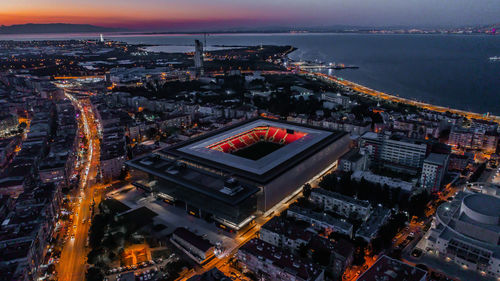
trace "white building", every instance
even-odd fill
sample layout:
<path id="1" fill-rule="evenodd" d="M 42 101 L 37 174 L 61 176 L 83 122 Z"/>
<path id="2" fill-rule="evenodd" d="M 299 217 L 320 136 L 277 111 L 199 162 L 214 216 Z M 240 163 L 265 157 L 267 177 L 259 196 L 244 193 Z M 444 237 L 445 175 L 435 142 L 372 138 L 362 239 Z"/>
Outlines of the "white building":
<path id="1" fill-rule="evenodd" d="M 340 93 L 336 93 L 326 92 L 321 95 L 321 99 L 323 102 L 323 107 L 331 109 L 337 105 L 339 105 L 345 108 L 347 108 L 350 104 L 351 103 L 349 97 L 341 95 Z"/>
<path id="2" fill-rule="evenodd" d="M 373 163 L 379 163 L 386 167 L 395 171 L 415 173 L 421 168 L 427 152 L 428 147 L 426 142 L 421 140 L 411 139 L 396 135 L 389 135 L 379 134 L 371 132 L 367 132 L 361 137 L 360 146 L 370 157 Z"/>
<path id="3" fill-rule="evenodd" d="M 415 183 L 408 182 L 398 179 L 374 174 L 368 171 L 357 171 L 352 174 L 351 178 L 357 181 L 361 181 L 363 179 L 369 182 L 377 183 L 383 186 L 386 185 L 391 188 L 400 188 L 405 191 L 409 192 L 413 190 L 415 186 Z"/>
<path id="4" fill-rule="evenodd" d="M 362 220 L 366 220 L 370 214 L 371 206 L 369 202 L 360 200 L 334 192 L 329 191 L 321 188 L 313 188 L 309 200 L 316 205 L 321 207 L 325 210 L 335 212 L 335 213 L 347 218 L 351 217 L 353 215 Z"/>
<path id="5" fill-rule="evenodd" d="M 448 164 L 449 155 L 445 154 L 441 154 L 431 153 L 424 161 L 421 175 L 420 182 L 421 187 L 431 192 L 436 192 L 440 190 L 444 176 L 446 172 Z"/>
<path id="6" fill-rule="evenodd" d="M 490 277 L 500 279 L 500 198 L 498 197 L 480 193 L 460 192 L 455 197 L 453 201 L 444 203 L 439 206 L 437 210 L 431 227 L 424 237 L 425 246 L 427 251 L 432 251 L 441 258 L 449 262 L 453 262 L 461 266 L 465 269 L 469 269 Z"/>
<path id="7" fill-rule="evenodd" d="M 304 221 L 309 223 L 315 229 L 319 231 L 325 231 L 329 233 L 334 232 L 343 234 L 352 237 L 353 233 L 353 225 L 347 221 L 334 218 L 326 213 L 320 213 L 307 209 L 296 206 L 291 206 L 287 211 L 287 215 L 298 220 Z"/>
<path id="8" fill-rule="evenodd" d="M 341 157 L 339 160 L 339 169 L 340 169 L 345 172 L 349 172 L 360 171 L 365 170 L 367 165 L 367 156 L 360 153 L 359 149 L 352 149 Z"/>

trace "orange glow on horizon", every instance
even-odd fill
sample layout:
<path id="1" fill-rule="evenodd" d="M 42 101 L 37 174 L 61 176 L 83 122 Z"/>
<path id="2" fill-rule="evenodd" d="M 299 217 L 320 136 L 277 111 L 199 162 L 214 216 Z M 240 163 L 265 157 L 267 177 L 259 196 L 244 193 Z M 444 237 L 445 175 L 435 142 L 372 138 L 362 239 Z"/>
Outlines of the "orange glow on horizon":
<path id="1" fill-rule="evenodd" d="M 196 9 L 186 4 L 154 6 L 145 4 L 141 5 L 123 2 L 117 3 L 113 1 L 96 4 L 87 4 L 64 3 L 57 6 L 44 0 L 36 0 L 25 7 L 13 3 L 3 4 L 0 13 L 0 25 L 10 25 L 32 23 L 59 23 L 88 24 L 112 27 L 142 27 L 155 26 L 160 27 L 178 26 L 209 23 L 254 22 L 265 21 L 276 17 L 272 11 L 244 10 L 237 6 L 227 5 L 203 5 L 203 9 Z"/>

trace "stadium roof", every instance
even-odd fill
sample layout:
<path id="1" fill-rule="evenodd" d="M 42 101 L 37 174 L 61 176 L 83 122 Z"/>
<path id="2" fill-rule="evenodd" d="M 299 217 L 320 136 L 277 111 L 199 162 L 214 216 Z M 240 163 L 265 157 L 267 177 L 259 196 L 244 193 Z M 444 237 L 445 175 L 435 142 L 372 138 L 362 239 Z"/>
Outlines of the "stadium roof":
<path id="1" fill-rule="evenodd" d="M 175 146 L 165 148 L 157 153 L 163 156 L 174 157 L 185 160 L 193 161 L 217 169 L 224 170 L 242 177 L 261 183 L 266 183 L 320 150 L 345 135 L 345 133 L 336 131 L 278 120 L 273 120 L 262 118 L 258 118 L 249 120 L 245 122 L 226 127 L 215 131 L 192 139 Z M 294 141 L 259 159 L 253 160 L 208 148 L 210 145 L 260 126 L 267 126 L 274 127 L 306 133 L 303 137 Z"/>

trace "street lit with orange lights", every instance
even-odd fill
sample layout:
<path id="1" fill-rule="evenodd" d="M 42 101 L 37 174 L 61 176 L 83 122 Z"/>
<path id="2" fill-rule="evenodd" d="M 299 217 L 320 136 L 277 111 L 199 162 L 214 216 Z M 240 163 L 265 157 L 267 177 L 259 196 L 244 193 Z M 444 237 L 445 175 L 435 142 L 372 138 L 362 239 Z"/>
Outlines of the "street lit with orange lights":
<path id="1" fill-rule="evenodd" d="M 214 257 L 212 260 L 195 270 L 188 271 L 181 275 L 177 280 L 186 280 L 195 275 L 200 274 L 214 268 L 217 268 L 228 276 L 232 276 L 233 280 L 249 280 L 244 275 L 235 268 L 231 266 L 231 262 L 240 247 L 242 246 L 252 239 L 258 237 L 258 233 L 260 229 L 264 224 L 275 216 L 284 211 L 302 195 L 300 191 L 292 197 L 277 205 L 274 210 L 270 215 L 257 218 L 254 226 L 245 232 L 239 235 L 235 238 L 236 246 L 231 249 L 228 249 L 218 257 Z"/>
<path id="2" fill-rule="evenodd" d="M 467 118 L 484 120 L 489 121 L 500 123 L 500 117 L 492 115 L 486 114 L 481 114 L 458 109 L 454 109 L 442 106 L 434 105 L 427 103 L 397 96 L 392 95 L 371 89 L 353 82 L 349 81 L 322 73 L 316 72 L 309 72 L 303 71 L 300 73 L 307 75 L 311 75 L 324 80 L 340 85 L 347 87 L 357 92 L 373 97 L 391 102 L 397 103 L 401 103 L 418 107 L 422 109 L 443 113 L 448 112 L 459 115 L 467 117 Z"/>
<path id="3" fill-rule="evenodd" d="M 80 112 L 80 117 L 84 135 L 88 141 L 88 146 L 86 160 L 81 173 L 79 189 L 74 191 L 73 204 L 73 226 L 68 227 L 71 234 L 71 238 L 65 245 L 62 251 L 60 261 L 57 268 L 58 276 L 59 280 L 69 281 L 74 280 L 84 280 L 86 271 L 87 239 L 90 226 L 91 218 L 93 214 L 93 206 L 99 204 L 99 196 L 96 196 L 99 187 L 95 183 L 95 179 L 97 175 L 97 168 L 99 161 L 99 140 L 95 121 L 88 98 L 79 99 L 68 93 L 65 96 L 70 99 Z"/>

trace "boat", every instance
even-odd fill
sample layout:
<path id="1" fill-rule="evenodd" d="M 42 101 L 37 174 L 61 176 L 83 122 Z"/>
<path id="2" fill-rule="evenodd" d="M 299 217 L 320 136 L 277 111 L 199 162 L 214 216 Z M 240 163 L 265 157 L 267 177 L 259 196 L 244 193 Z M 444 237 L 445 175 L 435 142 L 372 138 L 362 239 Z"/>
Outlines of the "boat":
<path id="1" fill-rule="evenodd" d="M 492 56 L 494 57 L 490 57 L 489 60 L 492 61 L 499 61 L 500 60 L 500 56 Z"/>

